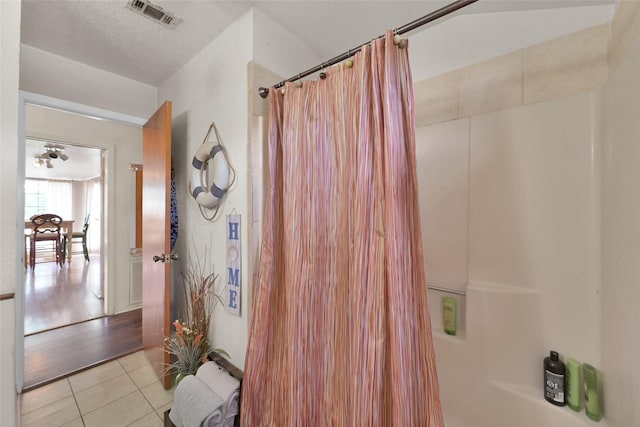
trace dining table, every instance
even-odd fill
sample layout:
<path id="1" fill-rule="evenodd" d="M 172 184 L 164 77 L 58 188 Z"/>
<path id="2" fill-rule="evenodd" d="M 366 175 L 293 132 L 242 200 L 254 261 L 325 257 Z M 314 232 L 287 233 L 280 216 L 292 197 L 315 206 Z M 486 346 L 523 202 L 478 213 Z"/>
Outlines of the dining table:
<path id="1" fill-rule="evenodd" d="M 70 263 L 72 256 L 72 239 L 70 238 L 73 234 L 73 228 L 74 220 L 62 220 L 60 224 L 61 230 L 61 237 L 65 232 L 69 237 L 67 240 L 67 247 L 66 252 L 67 262 Z M 33 231 L 33 223 L 29 220 L 25 220 L 25 244 L 24 263 L 26 268 L 28 262 L 27 249 L 26 242 Z"/>

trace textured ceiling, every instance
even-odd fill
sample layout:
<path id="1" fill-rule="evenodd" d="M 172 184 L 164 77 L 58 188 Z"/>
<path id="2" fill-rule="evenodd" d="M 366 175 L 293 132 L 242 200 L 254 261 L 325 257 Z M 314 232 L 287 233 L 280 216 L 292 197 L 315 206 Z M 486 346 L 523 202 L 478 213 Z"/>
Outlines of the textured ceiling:
<path id="1" fill-rule="evenodd" d="M 383 33 L 386 29 L 399 27 L 449 3 L 441 0 L 372 2 L 366 1 L 222 1 L 158 0 L 151 2 L 183 20 L 176 29 L 168 29 L 127 9 L 125 0 L 22 0 L 21 40 L 25 44 L 154 86 L 159 85 L 251 7 L 256 7 L 306 42 L 322 59 L 328 59 Z M 476 13 L 602 4 L 612 4 L 614 0 L 481 0 L 457 13 Z"/>
<path id="2" fill-rule="evenodd" d="M 21 41 L 27 45 L 154 86 L 158 86 L 249 9 L 254 6 L 295 34 L 317 53 L 318 57 L 326 60 L 384 33 L 386 29 L 399 27 L 450 3 L 446 0 L 372 2 L 368 1 L 224 1 L 158 0 L 151 2 L 176 15 L 183 22 L 175 29 L 168 29 L 127 9 L 125 0 L 22 0 Z M 33 167 L 33 158 L 43 152 L 44 141 L 27 140 L 25 151 L 25 171 L 27 177 L 42 177 L 79 180 L 95 177 L 100 172 L 100 150 L 69 146 L 64 151 L 70 156 L 67 162 L 55 160 L 53 169 Z M 607 4 L 613 4 L 615 0 L 481 0 L 457 12 L 463 14 Z M 431 25 L 443 22 L 444 18 Z"/>

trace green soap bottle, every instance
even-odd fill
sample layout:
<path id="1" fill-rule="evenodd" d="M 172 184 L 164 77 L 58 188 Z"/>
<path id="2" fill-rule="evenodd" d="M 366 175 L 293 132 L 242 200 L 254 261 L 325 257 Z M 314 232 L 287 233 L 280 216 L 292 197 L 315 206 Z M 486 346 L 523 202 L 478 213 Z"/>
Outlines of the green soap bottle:
<path id="1" fill-rule="evenodd" d="M 576 360 L 568 357 L 566 367 L 566 378 L 567 400 L 567 404 L 573 411 L 579 412 L 581 407 L 580 402 L 580 393 L 581 389 L 580 384 L 580 378 L 581 364 Z"/>
<path id="2" fill-rule="evenodd" d="M 583 366 L 583 371 L 585 395 L 585 410 L 587 417 L 594 421 L 600 421 L 603 415 L 601 389 L 601 385 L 598 371 L 592 366 L 585 363 Z"/>
<path id="3" fill-rule="evenodd" d="M 455 298 L 451 297 L 442 297 L 442 304 L 444 328 L 445 333 L 452 335 L 456 335 L 456 316 L 457 318 L 456 302 Z"/>

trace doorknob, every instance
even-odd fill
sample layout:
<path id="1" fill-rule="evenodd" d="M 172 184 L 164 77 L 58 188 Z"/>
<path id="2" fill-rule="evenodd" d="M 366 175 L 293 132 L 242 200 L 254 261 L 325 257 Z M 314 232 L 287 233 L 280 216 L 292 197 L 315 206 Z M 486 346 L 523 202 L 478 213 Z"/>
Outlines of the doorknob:
<path id="1" fill-rule="evenodd" d="M 160 261 L 164 263 L 169 262 L 172 260 L 179 260 L 179 255 L 176 253 L 174 253 L 170 255 L 163 254 L 159 255 L 154 255 L 153 257 L 153 261 L 156 262 Z"/>

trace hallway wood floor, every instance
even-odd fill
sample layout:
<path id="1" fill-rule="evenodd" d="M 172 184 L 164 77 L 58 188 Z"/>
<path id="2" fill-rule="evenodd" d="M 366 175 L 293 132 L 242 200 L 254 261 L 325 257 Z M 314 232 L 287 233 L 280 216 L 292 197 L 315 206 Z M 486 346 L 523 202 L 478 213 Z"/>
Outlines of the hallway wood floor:
<path id="1" fill-rule="evenodd" d="M 25 311 L 24 324 L 25 338 L 24 361 L 24 390 L 30 390 L 59 379 L 142 349 L 142 338 L 141 309 L 112 316 L 104 317 L 103 300 L 100 296 L 101 268 L 99 255 L 92 255 L 87 263 L 81 255 L 75 255 L 71 263 L 60 267 L 54 262 L 37 263 L 33 271 L 29 266 L 25 271 Z"/>
<path id="2" fill-rule="evenodd" d="M 25 391 L 41 386 L 70 375 L 137 351 L 142 350 L 142 323 L 141 309 L 88 321 L 32 335 L 25 337 L 25 372 L 24 377 Z"/>
<path id="3" fill-rule="evenodd" d="M 101 265 L 99 255 L 93 255 L 90 262 L 86 262 L 82 256 L 75 255 L 71 263 L 60 267 L 54 262 L 37 263 L 33 270 L 28 266 L 25 271 L 24 284 L 25 313 L 24 332 L 27 335 L 99 317 L 104 316 L 103 301 L 100 297 Z"/>

